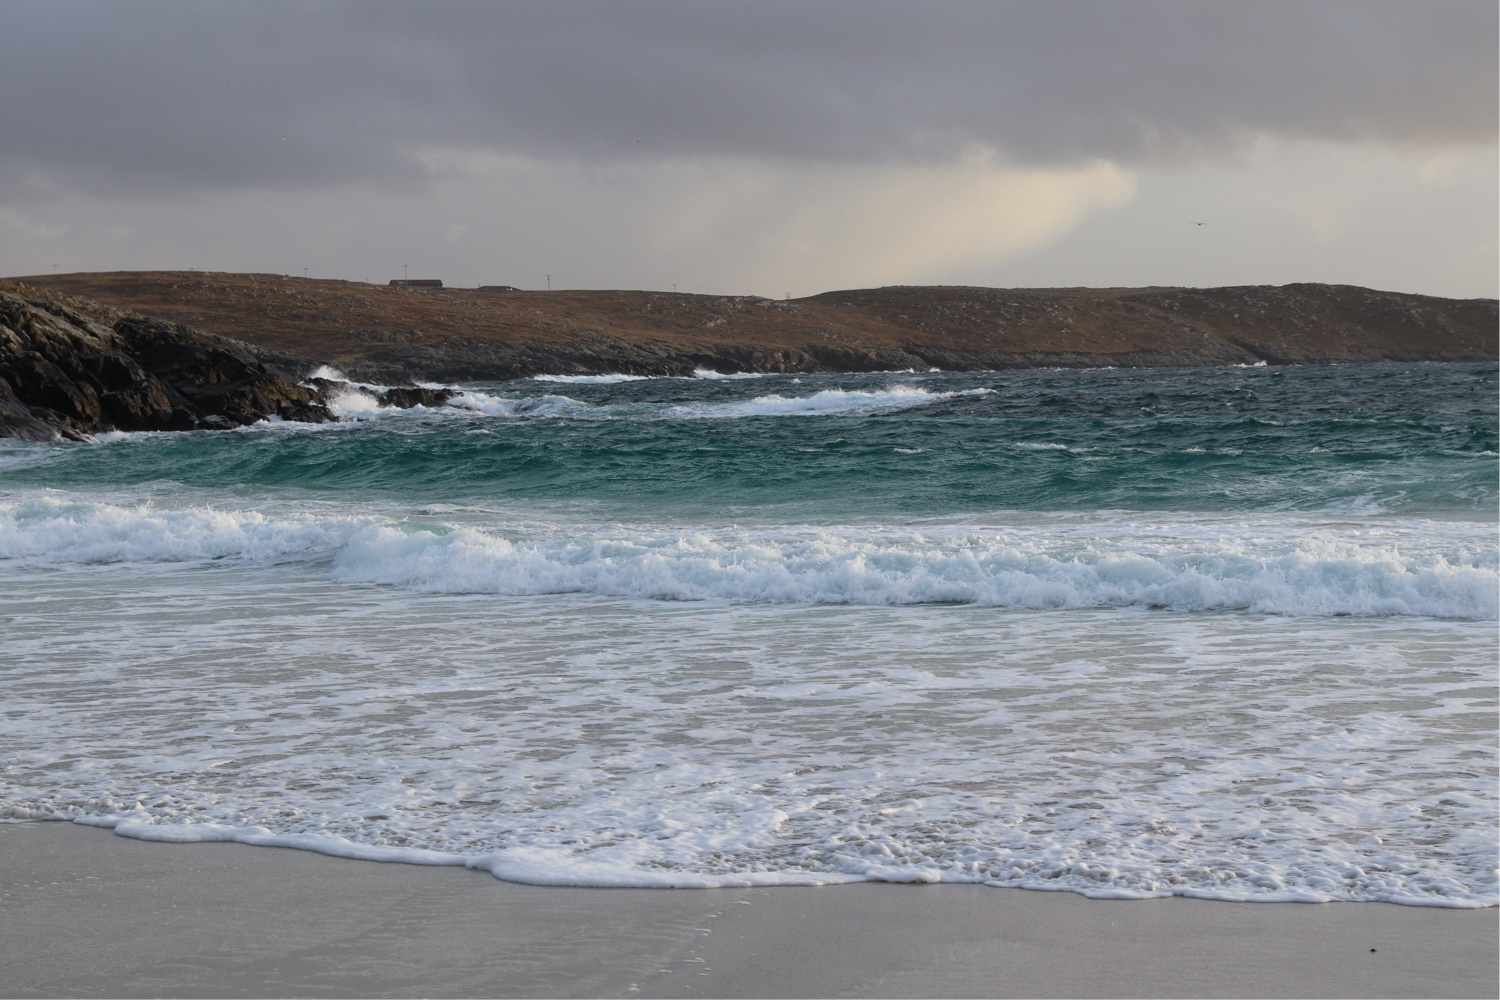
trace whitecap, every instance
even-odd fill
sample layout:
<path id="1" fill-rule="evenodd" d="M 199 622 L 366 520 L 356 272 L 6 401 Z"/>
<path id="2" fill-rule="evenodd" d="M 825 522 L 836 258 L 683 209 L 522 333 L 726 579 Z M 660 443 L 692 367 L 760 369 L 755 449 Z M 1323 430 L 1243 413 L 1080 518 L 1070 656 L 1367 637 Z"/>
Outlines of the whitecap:
<path id="1" fill-rule="evenodd" d="M 447 405 L 453 409 L 494 417 L 602 417 L 610 415 L 610 411 L 564 395 L 524 396 L 508 396 L 488 393 L 478 389 L 467 389 L 450 399 Z"/>
<path id="2" fill-rule="evenodd" d="M 680 404 L 667 409 L 667 415 L 680 418 L 723 419 L 753 417 L 858 415 L 917 408 L 948 399 L 992 394 L 995 390 L 984 388 L 946 392 L 933 392 L 921 387 L 900 385 L 878 390 L 853 390 L 833 389 L 819 391 L 810 396 L 796 397 L 769 394 L 745 402 Z"/>
<path id="3" fill-rule="evenodd" d="M 699 368 L 694 371 L 695 378 L 706 380 L 739 380 L 763 378 L 772 373 L 745 372 L 723 373 L 704 368 Z"/>
<path id="4" fill-rule="evenodd" d="M 423 592 L 528 595 L 575 593 L 668 600 L 870 605 L 966 604 L 1020 608 L 1162 608 L 1186 611 L 1234 611 L 1301 616 L 1412 616 L 1480 620 L 1500 618 L 1496 551 L 1490 526 L 1465 522 L 1358 522 L 1353 526 L 1277 517 L 1189 524 L 1096 520 L 1008 527 L 961 525 L 907 529 L 851 525 L 762 528 L 710 524 L 688 531 L 662 526 L 476 524 L 419 526 L 378 517 L 274 516 L 257 511 L 122 505 L 54 496 L 0 500 L 0 557 L 44 564 L 179 561 L 234 559 L 255 562 L 330 556 L 333 579 Z"/>
<path id="5" fill-rule="evenodd" d="M 567 375 L 559 374 L 543 374 L 530 377 L 532 381 L 559 383 L 586 384 L 614 384 L 627 382 L 649 380 L 651 376 L 624 374 Z"/>

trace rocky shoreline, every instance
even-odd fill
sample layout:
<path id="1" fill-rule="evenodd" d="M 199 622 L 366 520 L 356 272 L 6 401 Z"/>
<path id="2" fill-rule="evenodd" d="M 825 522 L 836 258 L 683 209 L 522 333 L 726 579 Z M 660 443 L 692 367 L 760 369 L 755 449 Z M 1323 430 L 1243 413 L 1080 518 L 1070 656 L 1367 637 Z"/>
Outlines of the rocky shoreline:
<path id="1" fill-rule="evenodd" d="M 1497 360 L 1500 314 L 1494 299 L 1453 300 L 1332 285 L 1208 288 L 1014 290 L 955 287 L 900 287 L 832 292 L 797 300 L 618 291 L 570 292 L 392 287 L 286 277 L 188 272 L 117 272 L 45 276 L 0 283 L 0 437 L 85 439 L 102 431 L 225 429 L 268 418 L 317 422 L 335 420 L 327 401 L 346 385 L 311 378 L 320 365 L 332 365 L 364 382 L 404 387 L 385 393 L 387 406 L 434 405 L 443 392 L 415 387 L 417 381 L 500 380 L 549 374 L 687 376 L 705 368 L 720 373 L 915 370 L 972 371 L 1035 367 L 1140 367 Z"/>
<path id="2" fill-rule="evenodd" d="M 313 423 L 338 420 L 327 405 L 330 394 L 347 389 L 347 384 L 309 377 L 317 363 L 162 321 L 138 316 L 121 316 L 110 326 L 55 299 L 23 297 L 0 290 L 0 436 L 42 441 L 60 439 L 87 441 L 103 431 L 225 430 L 270 418 Z M 385 392 L 382 403 L 405 407 L 446 401 L 449 391 L 398 387 Z"/>

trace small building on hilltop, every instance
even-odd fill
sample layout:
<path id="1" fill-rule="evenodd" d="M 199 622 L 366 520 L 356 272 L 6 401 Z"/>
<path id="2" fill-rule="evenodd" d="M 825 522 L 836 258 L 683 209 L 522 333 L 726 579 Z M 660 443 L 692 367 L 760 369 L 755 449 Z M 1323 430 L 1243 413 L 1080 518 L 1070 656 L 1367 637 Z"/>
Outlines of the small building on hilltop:
<path id="1" fill-rule="evenodd" d="M 439 288 L 443 288 L 443 282 L 439 279 L 393 279 L 388 283 L 392 286 L 406 287 Z"/>

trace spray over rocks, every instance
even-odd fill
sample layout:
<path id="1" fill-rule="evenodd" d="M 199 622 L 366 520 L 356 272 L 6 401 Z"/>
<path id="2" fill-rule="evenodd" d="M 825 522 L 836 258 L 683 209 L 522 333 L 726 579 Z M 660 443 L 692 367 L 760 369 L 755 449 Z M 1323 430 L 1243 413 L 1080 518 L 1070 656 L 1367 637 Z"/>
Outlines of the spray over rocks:
<path id="1" fill-rule="evenodd" d="M 225 430 L 269 419 L 317 423 L 339 420 L 329 407 L 329 396 L 349 387 L 326 379 L 303 381 L 316 362 L 202 332 L 183 325 L 135 315 L 101 318 L 103 310 L 53 297 L 0 292 L 0 436 L 39 441 L 62 439 L 85 441 L 104 431 Z M 386 391 L 380 401 L 389 406 L 431 405 L 444 391 L 400 386 Z"/>

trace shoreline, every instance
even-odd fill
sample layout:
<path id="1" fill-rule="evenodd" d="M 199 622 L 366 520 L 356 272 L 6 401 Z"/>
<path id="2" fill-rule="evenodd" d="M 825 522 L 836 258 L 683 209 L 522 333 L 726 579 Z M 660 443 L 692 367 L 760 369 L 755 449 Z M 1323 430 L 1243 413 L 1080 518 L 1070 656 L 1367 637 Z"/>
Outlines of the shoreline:
<path id="1" fill-rule="evenodd" d="M 41 821 L 0 824 L 0 996 L 347 996 L 351 995 L 725 997 L 754 996 L 1496 996 L 1500 991 L 1500 908 L 1457 909 L 1377 903 L 1236 903 L 1194 899 L 1096 900 L 1069 893 L 959 885 L 854 884 L 740 889 L 601 889 L 542 887 L 504 882 L 480 871 L 341 859 L 311 852 L 223 843 L 167 844 L 120 837 L 108 829 Z"/>
<path id="2" fill-rule="evenodd" d="M 1199 288 L 1010 289 L 957 286 L 898 286 L 830 291 L 794 300 L 636 290 L 533 292 L 387 286 L 267 274 L 157 271 L 34 275 L 0 279 L 0 286 L 64 300 L 65 307 L 112 322 L 124 314 L 138 314 L 235 339 L 273 354 L 337 366 L 357 380 L 385 384 L 506 380 L 545 374 L 687 376 L 700 367 L 724 373 L 863 372 L 938 369 L 955 372 L 1044 368 L 1158 367 L 1398 361 L 1494 361 L 1497 303 L 1486 299 L 1459 300 L 1325 284 Z"/>
<path id="3" fill-rule="evenodd" d="M 587 295 L 568 306 L 549 338 L 537 339 L 536 311 L 474 314 L 472 300 L 442 321 L 442 302 L 364 301 L 367 323 L 407 323 L 403 331 L 330 327 L 326 316 L 308 315 L 277 333 L 258 321 L 248 329 L 224 318 L 250 307 L 210 297 L 208 313 L 182 312 L 175 292 L 170 302 L 135 302 L 170 319 L 131 314 L 131 302 L 82 299 L 0 279 L 0 437 L 91 442 L 103 432 L 228 430 L 266 420 L 337 422 L 334 405 L 356 382 L 387 387 L 373 396 L 385 407 L 442 406 L 463 382 L 528 378 L 575 380 L 803 373 L 987 372 L 1042 368 L 1210 368 L 1352 362 L 1493 361 L 1486 334 L 1494 319 L 1494 304 L 1448 303 L 1440 307 L 1385 295 L 1383 309 L 1426 310 L 1451 343 L 1441 349 L 1415 349 L 1380 310 L 1369 313 L 1370 291 L 1308 286 L 1299 290 L 1219 289 L 1202 302 L 1174 296 L 1151 305 L 1136 294 L 1115 303 L 1112 321 L 1097 314 L 1101 299 L 1036 300 L 995 289 L 938 289 L 878 290 L 862 306 L 817 295 L 803 304 L 750 308 L 731 344 L 701 336 L 730 322 L 713 309 L 745 314 L 744 306 L 696 303 L 696 319 L 661 323 L 675 308 L 650 296 Z M 1240 329 L 1239 311 L 1274 293 L 1284 299 L 1265 319 L 1271 326 L 1319 315 L 1338 329 L 1338 337 L 1311 353 L 1278 340 L 1280 333 Z M 1113 322 L 1140 322 L 1143 308 L 1156 319 L 1124 340 Z M 1207 309 L 1200 326 L 1177 327 L 1181 310 Z M 1052 330 L 1058 309 L 1074 317 Z M 434 323 L 442 330 L 421 334 L 415 326 Z M 855 301 L 867 292 L 827 293 Z M 483 314 L 490 325 L 485 335 L 474 325 Z M 587 312 L 598 331 L 578 325 Z M 1072 328 L 1074 324 L 1099 327 L 1087 335 Z M 1353 352 L 1344 341 L 1370 341 Z M 1251 347 L 1252 334 L 1271 339 Z M 784 306 L 798 315 L 773 316 Z M 217 321 L 217 333 L 199 327 Z"/>

